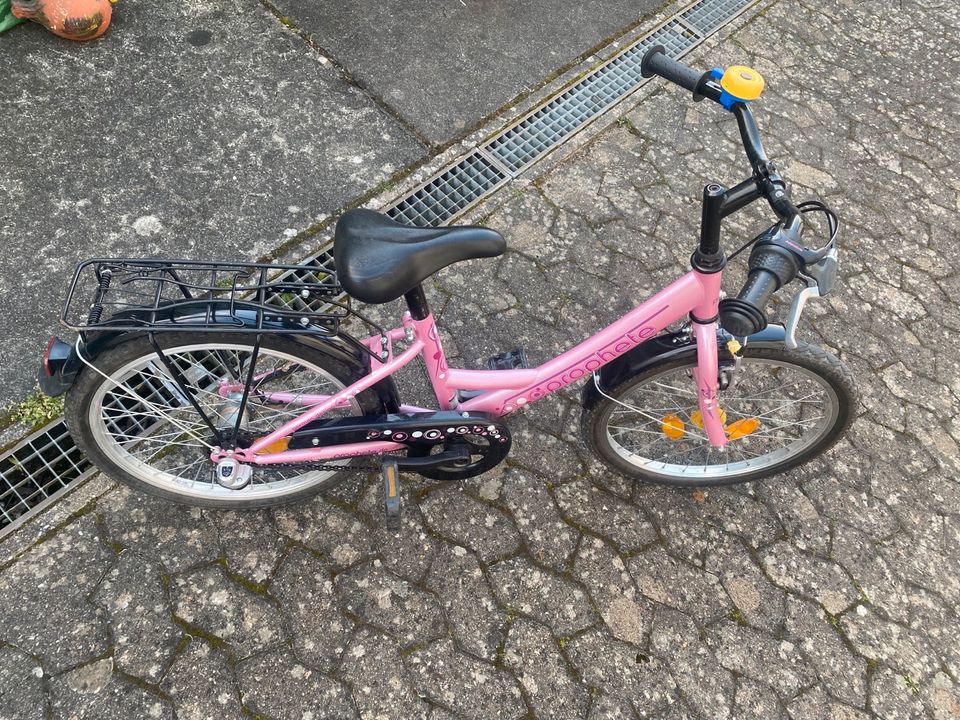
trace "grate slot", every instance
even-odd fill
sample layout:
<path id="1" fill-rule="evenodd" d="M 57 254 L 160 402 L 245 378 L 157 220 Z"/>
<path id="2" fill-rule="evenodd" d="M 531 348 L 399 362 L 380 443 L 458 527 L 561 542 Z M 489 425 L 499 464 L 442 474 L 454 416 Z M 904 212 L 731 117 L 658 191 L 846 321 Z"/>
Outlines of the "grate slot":
<path id="1" fill-rule="evenodd" d="M 518 172 L 575 131 L 645 82 L 640 73 L 640 66 L 643 55 L 652 46 L 662 43 L 670 56 L 677 57 L 698 43 L 701 39 L 677 20 L 673 20 L 633 45 L 492 141 L 486 146 L 487 150 L 514 172 Z"/>
<path id="2" fill-rule="evenodd" d="M 395 220 L 410 225 L 428 227 L 441 225 L 464 210 L 505 181 L 507 176 L 477 150 L 386 210 L 386 214 Z"/>
<path id="3" fill-rule="evenodd" d="M 680 17 L 705 34 L 710 33 L 728 21 L 749 4 L 753 0 L 702 0 L 681 13 Z"/>

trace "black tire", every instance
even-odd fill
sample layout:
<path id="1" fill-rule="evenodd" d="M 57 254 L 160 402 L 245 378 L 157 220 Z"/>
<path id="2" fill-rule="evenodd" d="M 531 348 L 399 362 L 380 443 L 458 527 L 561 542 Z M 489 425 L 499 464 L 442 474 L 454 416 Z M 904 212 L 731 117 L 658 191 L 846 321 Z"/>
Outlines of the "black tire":
<path id="1" fill-rule="evenodd" d="M 831 403 L 829 416 L 819 419 L 812 438 L 797 439 L 793 453 L 787 448 L 751 459 L 723 464 L 664 463 L 628 450 L 614 439 L 608 426 L 614 410 L 624 414 L 632 412 L 610 398 L 620 401 L 655 381 L 684 372 L 696 364 L 694 354 L 657 363 L 606 391 L 595 403 L 584 411 L 582 425 L 587 444 L 609 467 L 633 479 L 681 487 L 696 487 L 722 485 L 758 480 L 782 473 L 809 461 L 827 450 L 841 438 L 853 421 L 858 399 L 854 379 L 848 368 L 836 358 L 818 347 L 801 343 L 797 349 L 789 350 L 784 347 L 746 347 L 743 352 L 742 378 L 754 367 L 763 365 L 797 369 L 820 381 L 826 403 Z M 634 412 L 633 416 L 642 422 L 636 427 L 613 426 L 629 437 L 640 437 L 639 433 L 655 435 L 656 423 L 650 425 L 652 412 L 644 414 Z M 693 440 L 688 443 L 693 450 L 670 453 L 671 438 L 645 438 L 653 446 L 665 446 L 666 457 L 701 451 Z M 798 399 L 780 402 L 784 406 L 804 402 Z M 720 406 L 724 406 L 727 391 L 720 391 Z M 752 471 L 749 466 L 755 459 L 759 466 Z M 768 465 L 759 465 L 761 458 L 769 458 Z M 666 391 L 654 389 L 651 393 L 665 395 Z M 707 445 L 699 439 L 704 454 Z M 691 426 L 689 416 L 684 427 Z M 697 407 L 694 393 L 692 407 Z M 805 412 L 802 403 L 798 412 Z M 746 403 L 750 400 L 733 400 Z M 704 475 L 696 476 L 701 469 Z"/>
<path id="2" fill-rule="evenodd" d="M 139 336 L 103 352 L 94 362 L 97 371 L 85 366 L 67 396 L 63 416 L 74 439 L 90 460 L 108 475 L 142 492 L 189 505 L 237 509 L 268 507 L 296 502 L 339 484 L 345 474 L 321 471 L 255 470 L 254 479 L 245 489 L 225 491 L 211 480 L 209 492 L 197 481 L 190 489 L 172 462 L 210 453 L 201 443 L 212 443 L 212 434 L 200 429 L 199 413 L 183 404 L 177 409 L 174 385 L 160 377 L 156 355 L 146 336 Z M 182 357 L 184 367 L 196 367 L 198 398 L 211 404 L 210 417 L 223 417 L 223 409 L 215 406 L 219 399 L 199 387 L 209 388 L 218 370 L 225 371 L 232 359 L 242 366 L 243 348 L 251 348 L 255 337 L 230 333 L 183 333 L 157 333 L 156 338 L 168 358 Z M 316 347 L 279 335 L 263 335 L 257 369 L 274 366 L 277 384 L 292 378 L 294 383 L 303 383 L 306 375 L 334 390 L 346 386 L 364 374 L 360 367 L 351 367 Z M 277 410 L 280 403 L 265 401 L 258 406 L 248 404 L 252 433 L 259 436 L 291 414 L 290 403 Z M 367 390 L 356 396 L 352 411 L 339 414 L 380 414 L 386 411 L 374 390 Z M 133 399 L 115 383 L 131 379 L 130 385 L 157 407 L 170 403 L 166 414 Z M 152 423 L 160 430 L 150 428 L 147 439 L 130 439 L 135 430 Z M 194 459 L 189 471 L 203 474 L 203 464 Z M 285 390 L 280 386 L 267 388 L 277 393 Z M 287 490 L 270 490 L 287 484 Z M 179 433 L 170 442 L 163 438 Z M 197 419 L 192 419 L 184 413 L 194 413 Z M 283 484 L 271 478 L 283 477 Z M 179 478 L 185 487 L 172 481 Z M 294 406 L 293 414 L 303 411 Z M 148 397 L 147 386 L 154 391 Z M 290 372 L 278 368 L 293 368 Z"/>

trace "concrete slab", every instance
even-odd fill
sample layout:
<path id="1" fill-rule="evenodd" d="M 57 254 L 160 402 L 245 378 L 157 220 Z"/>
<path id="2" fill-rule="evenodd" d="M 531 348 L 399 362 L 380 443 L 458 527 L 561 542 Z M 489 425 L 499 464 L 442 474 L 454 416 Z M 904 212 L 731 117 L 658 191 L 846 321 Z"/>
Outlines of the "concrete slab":
<path id="1" fill-rule="evenodd" d="M 562 0 L 513 0 L 495 3 L 472 0 L 386 0 L 375 3 L 355 3 L 332 0 L 273 0 L 277 7 L 360 82 L 418 130 L 430 142 L 444 145 L 525 91 L 536 87 L 544 78 L 580 57 L 583 53 L 647 15 L 663 3 L 658 0 L 609 0 L 603 3 L 573 3 Z"/>
<path id="2" fill-rule="evenodd" d="M 0 407 L 29 393 L 46 337 L 53 331 L 70 269 L 79 259 L 99 255 L 160 255 L 199 258 L 255 258 L 278 246 L 293 232 L 383 182 L 394 172 L 424 155 L 425 148 L 372 100 L 254 0 L 164 3 L 126 0 L 118 9 L 107 37 L 87 45 L 68 43 L 31 24 L 20 27 L 3 36 L 5 64 L 0 93 L 0 122 L 4 130 L 4 157 L 0 162 L 0 244 L 4 251 L 0 280 L 4 313 L 0 317 Z"/>

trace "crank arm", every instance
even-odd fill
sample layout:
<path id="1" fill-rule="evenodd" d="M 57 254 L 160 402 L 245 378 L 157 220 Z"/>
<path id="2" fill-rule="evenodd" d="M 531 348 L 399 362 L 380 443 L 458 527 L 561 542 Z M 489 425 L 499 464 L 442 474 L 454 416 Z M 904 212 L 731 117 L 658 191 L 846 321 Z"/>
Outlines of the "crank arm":
<path id="1" fill-rule="evenodd" d="M 435 467 L 448 464 L 453 461 L 469 459 L 470 455 L 469 450 L 463 447 L 458 447 L 438 453 L 430 455 L 413 457 L 389 456 L 384 457 L 385 461 L 393 461 L 401 468 L 410 468 L 414 469 L 419 468 Z"/>

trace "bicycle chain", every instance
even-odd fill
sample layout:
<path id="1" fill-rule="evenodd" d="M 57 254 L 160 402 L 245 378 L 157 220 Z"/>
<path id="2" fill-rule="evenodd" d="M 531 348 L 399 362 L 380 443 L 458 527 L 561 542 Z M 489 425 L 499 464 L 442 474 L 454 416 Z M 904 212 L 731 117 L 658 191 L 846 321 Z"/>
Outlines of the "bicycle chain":
<path id="1" fill-rule="evenodd" d="M 260 470 L 279 469 L 288 469 L 311 470 L 335 472 L 367 472 L 380 471 L 380 465 L 364 464 L 355 464 L 336 465 L 325 463 L 314 463 L 305 462 L 301 463 L 275 463 L 258 466 Z"/>

